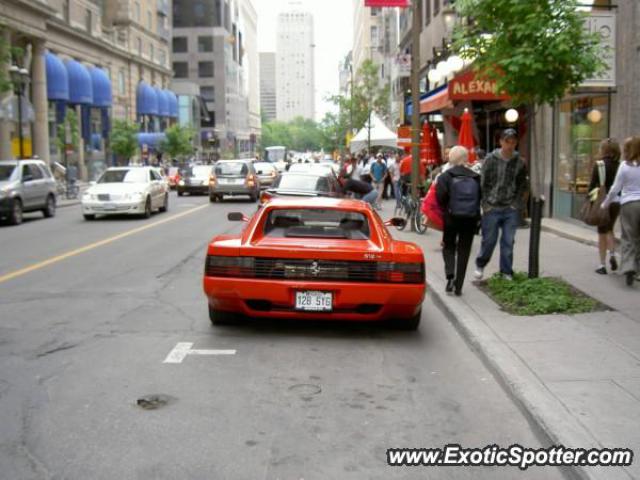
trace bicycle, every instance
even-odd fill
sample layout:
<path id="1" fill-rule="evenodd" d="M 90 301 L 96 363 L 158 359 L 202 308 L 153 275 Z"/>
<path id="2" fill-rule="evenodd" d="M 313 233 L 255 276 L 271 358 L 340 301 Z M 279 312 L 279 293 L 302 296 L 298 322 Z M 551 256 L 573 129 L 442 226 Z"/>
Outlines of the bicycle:
<path id="1" fill-rule="evenodd" d="M 400 200 L 397 202 L 394 214 L 396 216 L 404 217 L 407 221 L 402 225 L 395 226 L 400 232 L 406 228 L 407 224 L 411 224 L 414 230 L 419 234 L 423 234 L 427 231 L 426 218 L 420 207 L 419 200 L 413 198 L 410 194 L 410 185 L 407 184 L 407 188 L 403 190 Z"/>
<path id="2" fill-rule="evenodd" d="M 79 192 L 79 186 L 74 182 L 56 181 L 57 185 L 56 187 L 57 193 L 59 197 L 63 197 L 63 196 L 67 199 L 74 199 L 78 198 Z"/>

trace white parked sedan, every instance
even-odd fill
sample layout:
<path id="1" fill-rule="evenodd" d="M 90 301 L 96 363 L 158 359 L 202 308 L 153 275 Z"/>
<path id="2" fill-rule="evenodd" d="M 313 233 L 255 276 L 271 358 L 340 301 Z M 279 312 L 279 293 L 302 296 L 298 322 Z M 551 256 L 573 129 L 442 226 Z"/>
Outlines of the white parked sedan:
<path id="1" fill-rule="evenodd" d="M 129 166 L 108 168 L 95 183 L 82 196 L 82 210 L 85 220 L 92 220 L 98 215 L 120 214 L 139 215 L 145 218 L 151 217 L 152 211 L 157 210 L 161 212 L 167 211 L 169 198 L 169 187 L 160 174 L 152 167 Z"/>

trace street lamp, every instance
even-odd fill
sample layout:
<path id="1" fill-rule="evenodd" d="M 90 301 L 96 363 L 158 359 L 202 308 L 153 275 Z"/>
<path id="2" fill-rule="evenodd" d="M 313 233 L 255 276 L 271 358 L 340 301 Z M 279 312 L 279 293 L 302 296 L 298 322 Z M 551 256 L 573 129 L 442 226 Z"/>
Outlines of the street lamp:
<path id="1" fill-rule="evenodd" d="M 14 93 L 18 99 L 18 127 L 19 149 L 19 158 L 24 160 L 23 132 L 22 129 L 22 99 L 25 89 L 29 82 L 29 72 L 24 68 L 20 68 L 16 65 L 12 65 L 9 70 L 10 77 L 14 88 Z"/>

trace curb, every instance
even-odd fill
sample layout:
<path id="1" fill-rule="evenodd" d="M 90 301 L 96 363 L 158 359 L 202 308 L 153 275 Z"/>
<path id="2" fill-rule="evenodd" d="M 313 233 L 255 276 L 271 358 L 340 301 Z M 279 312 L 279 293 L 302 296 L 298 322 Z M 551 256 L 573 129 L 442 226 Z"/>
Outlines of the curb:
<path id="1" fill-rule="evenodd" d="M 429 272 L 430 292 L 434 303 L 454 326 L 472 350 L 476 353 L 538 434 L 550 445 L 561 445 L 574 448 L 602 447 L 591 435 L 588 431 L 547 388 L 535 374 L 493 331 L 470 307 L 462 303 L 458 304 L 447 300 L 448 296 L 444 292 L 445 282 L 437 275 Z M 616 478 L 629 478 L 624 470 L 614 472 L 611 468 L 599 467 L 567 466 L 558 468 L 567 478 L 583 480 L 600 480 Z"/>
<path id="2" fill-rule="evenodd" d="M 62 203 L 58 203 L 56 206 L 56 208 L 63 208 L 78 205 L 80 205 L 80 200 L 76 200 L 78 201 L 74 201 Z"/>
<path id="3" fill-rule="evenodd" d="M 541 230 L 550 233 L 554 234 L 563 238 L 578 242 L 590 246 L 595 247 L 599 246 L 596 240 L 588 240 L 580 236 L 572 234 L 563 230 L 548 226 L 542 225 Z"/>

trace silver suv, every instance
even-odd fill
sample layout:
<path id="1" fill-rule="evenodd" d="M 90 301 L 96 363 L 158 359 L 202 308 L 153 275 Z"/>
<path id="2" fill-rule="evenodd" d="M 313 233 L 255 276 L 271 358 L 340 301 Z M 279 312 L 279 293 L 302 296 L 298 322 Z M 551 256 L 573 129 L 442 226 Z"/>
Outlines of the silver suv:
<path id="1" fill-rule="evenodd" d="M 42 160 L 7 160 L 0 162 L 0 217 L 8 220 L 10 224 L 16 225 L 22 223 L 23 217 L 23 212 L 42 211 L 45 217 L 54 217 L 56 208 L 56 182 L 48 166 Z"/>
<path id="2" fill-rule="evenodd" d="M 260 180 L 253 165 L 252 161 L 244 159 L 239 159 L 235 160 L 220 160 L 216 163 L 212 174 L 209 179 L 209 196 L 211 202 L 222 201 L 224 195 L 228 195 L 232 196 L 243 195 L 249 196 L 252 202 L 256 201 L 260 194 Z"/>

